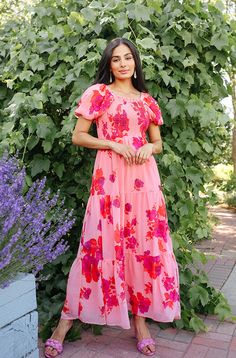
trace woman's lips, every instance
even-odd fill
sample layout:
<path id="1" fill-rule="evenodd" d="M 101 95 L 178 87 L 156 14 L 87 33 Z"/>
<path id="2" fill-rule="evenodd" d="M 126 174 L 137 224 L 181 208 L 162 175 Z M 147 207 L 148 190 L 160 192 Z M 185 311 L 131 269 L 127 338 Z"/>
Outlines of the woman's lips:
<path id="1" fill-rule="evenodd" d="M 118 71 L 122 74 L 124 74 L 128 73 L 128 70 L 127 70 Z"/>

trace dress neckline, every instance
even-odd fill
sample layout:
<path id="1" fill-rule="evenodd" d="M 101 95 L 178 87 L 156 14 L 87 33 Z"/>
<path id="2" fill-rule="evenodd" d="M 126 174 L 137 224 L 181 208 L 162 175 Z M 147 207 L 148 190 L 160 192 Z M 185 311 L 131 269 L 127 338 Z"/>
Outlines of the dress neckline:
<path id="1" fill-rule="evenodd" d="M 115 96 L 122 99 L 126 101 L 140 101 L 142 98 L 142 93 L 141 91 L 139 97 L 131 98 L 133 97 L 126 97 L 118 94 L 112 90 L 110 89 L 108 85 L 106 85 L 106 86 L 108 90 L 113 96 L 113 97 Z"/>

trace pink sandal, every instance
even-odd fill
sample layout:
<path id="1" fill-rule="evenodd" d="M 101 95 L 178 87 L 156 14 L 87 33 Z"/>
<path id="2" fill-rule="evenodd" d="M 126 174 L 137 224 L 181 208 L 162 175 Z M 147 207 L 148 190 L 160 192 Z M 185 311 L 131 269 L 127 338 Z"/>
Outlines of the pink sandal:
<path id="1" fill-rule="evenodd" d="M 48 347 L 50 347 L 56 350 L 58 354 L 57 355 L 61 354 L 63 350 L 63 346 L 58 340 L 52 339 L 48 339 L 45 343 L 45 348 Z M 45 353 L 45 357 L 47 358 L 50 358 L 55 357 L 47 353 Z"/>
<path id="2" fill-rule="evenodd" d="M 151 351 L 148 353 L 143 352 L 143 348 L 147 347 L 147 346 L 152 344 L 153 345 L 155 346 L 155 341 L 151 338 L 145 338 L 143 339 L 137 343 L 137 348 L 139 352 L 145 355 L 150 356 L 154 355 L 156 352 L 157 351 L 151 352 Z"/>

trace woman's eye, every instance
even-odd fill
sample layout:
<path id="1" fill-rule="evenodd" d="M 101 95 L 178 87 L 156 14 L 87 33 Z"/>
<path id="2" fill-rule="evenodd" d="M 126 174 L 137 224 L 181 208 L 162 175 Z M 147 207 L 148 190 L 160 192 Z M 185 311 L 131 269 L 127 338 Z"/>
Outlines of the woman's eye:
<path id="1" fill-rule="evenodd" d="M 127 57 L 126 60 L 132 60 L 134 58 L 132 57 Z"/>

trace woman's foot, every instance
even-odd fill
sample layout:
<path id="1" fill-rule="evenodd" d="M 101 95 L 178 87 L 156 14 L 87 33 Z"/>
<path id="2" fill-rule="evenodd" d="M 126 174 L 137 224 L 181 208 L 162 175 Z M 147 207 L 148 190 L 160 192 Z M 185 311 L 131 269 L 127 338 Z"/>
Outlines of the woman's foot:
<path id="1" fill-rule="evenodd" d="M 56 340 L 62 344 L 63 344 L 63 342 L 67 333 L 72 326 L 73 324 L 73 320 L 68 320 L 60 319 L 60 320 L 50 339 Z M 59 353 L 56 349 L 49 345 L 50 346 L 45 347 L 45 355 L 48 357 L 56 357 Z"/>
<path id="2" fill-rule="evenodd" d="M 145 338 L 148 345 L 142 344 L 138 348 L 143 354 L 148 355 L 152 355 L 154 354 L 156 350 L 155 345 L 153 340 L 152 342 L 152 338 L 148 329 L 145 322 L 145 317 L 143 317 L 135 315 L 133 318 L 134 325 L 135 329 L 135 335 L 139 343 L 143 341 L 145 344 Z"/>

